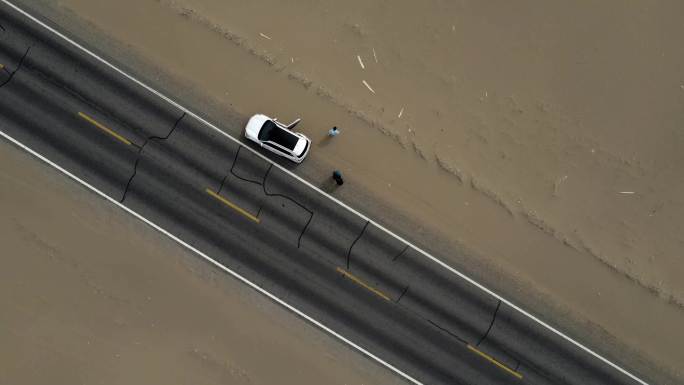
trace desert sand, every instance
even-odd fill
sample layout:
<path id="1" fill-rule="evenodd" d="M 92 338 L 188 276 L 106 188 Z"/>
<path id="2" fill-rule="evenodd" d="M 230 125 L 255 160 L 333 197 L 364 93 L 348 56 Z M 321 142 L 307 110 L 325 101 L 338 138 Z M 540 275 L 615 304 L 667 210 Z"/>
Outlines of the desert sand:
<path id="1" fill-rule="evenodd" d="M 300 128 L 317 143 L 308 161 L 298 172 L 311 181 L 321 181 L 331 168 L 340 168 L 349 182 L 336 194 L 419 242 L 434 237 L 445 240 L 442 257 L 471 273 L 581 339 L 620 352 L 627 363 L 641 367 L 642 360 L 682 380 L 684 356 L 684 285 L 683 281 L 684 157 L 684 92 L 683 3 L 675 1 L 656 2 L 619 1 L 551 3 L 537 0 L 484 2 L 430 0 L 419 2 L 353 1 L 348 2 L 176 0 L 118 1 L 61 0 L 56 10 L 66 20 L 82 20 L 207 99 L 245 115 L 263 111 L 285 120 L 304 117 Z M 325 133 L 334 124 L 343 130 L 334 140 L 325 140 Z M 384 209 L 374 211 L 372 201 L 352 199 L 358 194 L 373 197 Z M 394 215 L 410 218 L 419 225 L 404 228 Z"/>

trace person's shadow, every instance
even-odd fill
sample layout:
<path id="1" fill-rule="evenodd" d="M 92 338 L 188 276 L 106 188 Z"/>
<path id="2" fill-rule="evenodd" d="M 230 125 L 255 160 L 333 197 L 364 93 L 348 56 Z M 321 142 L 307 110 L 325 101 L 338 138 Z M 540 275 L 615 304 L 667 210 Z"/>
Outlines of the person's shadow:
<path id="1" fill-rule="evenodd" d="M 318 147 L 324 147 L 328 145 L 332 142 L 333 137 L 329 135 L 324 135 L 326 136 L 321 139 L 320 139 L 318 143 Z"/>
<path id="2" fill-rule="evenodd" d="M 329 194 L 331 194 L 339 187 L 334 179 L 330 178 L 327 178 L 326 180 L 322 182 L 319 186 L 320 189 Z"/>

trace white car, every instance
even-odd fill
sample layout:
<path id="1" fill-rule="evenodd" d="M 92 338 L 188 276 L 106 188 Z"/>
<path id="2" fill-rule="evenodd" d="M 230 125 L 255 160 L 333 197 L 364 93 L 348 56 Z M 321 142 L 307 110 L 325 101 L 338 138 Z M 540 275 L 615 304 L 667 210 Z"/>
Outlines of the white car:
<path id="1" fill-rule="evenodd" d="M 272 152 L 297 163 L 301 163 L 310 150 L 311 140 L 304 135 L 291 130 L 299 123 L 301 119 L 297 119 L 288 125 L 281 124 L 276 118 L 271 118 L 262 114 L 256 114 L 250 118 L 245 129 L 245 137 Z"/>

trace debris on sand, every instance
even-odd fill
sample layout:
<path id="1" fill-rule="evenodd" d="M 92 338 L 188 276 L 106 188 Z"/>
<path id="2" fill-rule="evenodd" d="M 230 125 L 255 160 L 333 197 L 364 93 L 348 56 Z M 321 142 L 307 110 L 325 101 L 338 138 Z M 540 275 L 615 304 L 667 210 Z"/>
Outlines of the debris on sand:
<path id="1" fill-rule="evenodd" d="M 259 33 L 260 36 L 266 39 L 271 40 L 272 40 L 272 38 L 268 36 L 263 33 Z"/>
<path id="2" fill-rule="evenodd" d="M 569 177 L 566 175 L 557 179 L 555 183 L 554 182 L 554 187 L 553 194 L 552 194 L 554 197 L 558 196 L 560 185 Z"/>
<path id="3" fill-rule="evenodd" d="M 404 107 L 402 107 L 397 117 L 397 118 L 401 118 L 403 114 L 404 110 Z"/>
<path id="4" fill-rule="evenodd" d="M 635 194 L 635 192 L 633 191 L 622 191 L 618 193 L 628 195 Z"/>
<path id="5" fill-rule="evenodd" d="M 354 24 L 350 26 L 353 33 L 357 35 L 359 37 L 363 37 L 367 35 L 367 33 L 364 28 L 363 28 L 358 24 Z"/>
<path id="6" fill-rule="evenodd" d="M 362 82 L 368 89 L 368 90 L 374 94 L 375 94 L 375 92 L 371 87 L 366 81 L 367 80 L 362 80 Z"/>
<path id="7" fill-rule="evenodd" d="M 375 62 L 378 63 L 378 61 L 375 49 L 373 47 L 372 50 Z M 681 87 L 684 89 L 684 86 Z"/>
<path id="8" fill-rule="evenodd" d="M 357 58 L 360 65 L 362 69 L 365 69 L 364 63 L 363 62 L 360 56 L 361 55 L 357 55 Z"/>

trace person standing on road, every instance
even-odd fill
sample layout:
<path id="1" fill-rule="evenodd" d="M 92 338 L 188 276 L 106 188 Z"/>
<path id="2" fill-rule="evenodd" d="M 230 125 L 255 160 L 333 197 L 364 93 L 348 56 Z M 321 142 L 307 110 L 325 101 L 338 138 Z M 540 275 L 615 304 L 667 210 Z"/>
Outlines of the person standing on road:
<path id="1" fill-rule="evenodd" d="M 344 182 L 343 177 L 342 179 L 342 174 L 339 170 L 335 170 L 334 172 L 333 170 L 332 178 L 334 179 L 338 186 L 341 186 Z"/>
<path id="2" fill-rule="evenodd" d="M 334 127 L 329 130 L 328 134 L 330 137 L 334 137 L 338 135 L 340 131 L 339 130 L 335 125 Z"/>

